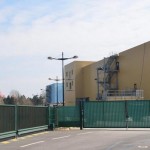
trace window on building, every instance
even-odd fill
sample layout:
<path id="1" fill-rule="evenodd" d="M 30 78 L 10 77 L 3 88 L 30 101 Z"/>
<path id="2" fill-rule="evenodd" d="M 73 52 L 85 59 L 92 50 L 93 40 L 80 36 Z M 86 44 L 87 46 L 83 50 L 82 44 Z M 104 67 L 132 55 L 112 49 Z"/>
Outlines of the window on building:
<path id="1" fill-rule="evenodd" d="M 73 74 L 73 69 L 72 71 L 72 76 Z"/>
<path id="2" fill-rule="evenodd" d="M 116 70 L 119 70 L 119 62 L 116 62 Z"/>
<path id="3" fill-rule="evenodd" d="M 71 78 L 71 72 L 69 72 L 69 78 Z"/>
<path id="4" fill-rule="evenodd" d="M 72 88 L 71 81 L 69 84 L 69 89 L 71 89 Z"/>
<path id="5" fill-rule="evenodd" d="M 72 87 L 73 85 L 73 80 L 72 82 Z"/>
<path id="6" fill-rule="evenodd" d="M 68 72 L 66 72 L 66 77 L 68 77 Z"/>
<path id="7" fill-rule="evenodd" d="M 66 87 L 68 87 L 68 82 L 66 82 Z"/>

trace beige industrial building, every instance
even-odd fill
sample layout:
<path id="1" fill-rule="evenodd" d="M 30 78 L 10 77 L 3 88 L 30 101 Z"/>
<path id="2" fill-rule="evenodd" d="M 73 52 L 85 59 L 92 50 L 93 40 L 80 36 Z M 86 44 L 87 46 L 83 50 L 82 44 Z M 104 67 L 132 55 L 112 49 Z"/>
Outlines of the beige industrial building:
<path id="1" fill-rule="evenodd" d="M 84 99 L 97 100 L 131 100 L 150 99 L 150 91 L 149 93 L 150 85 L 149 83 L 150 79 L 150 42 L 148 42 L 132 48 L 106 58 L 97 62 L 87 61 L 75 61 L 65 66 L 65 105 L 74 105 L 76 102 L 76 100 Z"/>

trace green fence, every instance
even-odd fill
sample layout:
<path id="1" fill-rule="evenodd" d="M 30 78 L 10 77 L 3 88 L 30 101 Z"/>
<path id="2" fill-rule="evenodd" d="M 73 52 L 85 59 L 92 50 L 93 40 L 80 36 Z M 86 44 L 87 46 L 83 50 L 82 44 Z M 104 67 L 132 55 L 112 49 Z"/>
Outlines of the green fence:
<path id="1" fill-rule="evenodd" d="M 15 136 L 26 133 L 37 131 L 41 130 L 48 129 L 48 107 L 36 106 L 26 106 L 4 105 L 0 105 L 0 139 L 10 137 Z"/>
<path id="2" fill-rule="evenodd" d="M 84 104 L 84 109 L 83 107 L 84 113 L 83 120 L 83 127 L 86 128 L 131 128 L 150 128 L 150 101 L 148 100 L 132 100 L 128 101 L 112 101 L 86 102 Z"/>
<path id="3" fill-rule="evenodd" d="M 85 128 L 150 128 L 150 100 L 131 100 L 129 101 L 99 101 L 81 102 L 79 106 L 68 106 L 54 107 L 32 106 L 24 106 L 4 105 L 0 105 L 0 139 L 4 138 L 18 135 L 30 132 L 48 129 L 48 127 L 52 128 L 57 127 L 80 127 L 80 129 Z"/>
<path id="4" fill-rule="evenodd" d="M 43 129 L 47 129 L 48 127 L 48 109 L 47 107 L 39 106 L 18 106 L 17 109 L 17 124 L 18 134 L 22 134 L 30 132 L 30 130 L 33 131 L 37 131 Z"/>
<path id="5" fill-rule="evenodd" d="M 92 127 L 96 128 L 101 127 L 126 127 L 125 118 L 125 106 L 123 101 L 121 102 L 114 102 L 116 103 L 109 101 L 111 102 L 106 101 L 104 102 L 90 102 L 84 103 L 84 127 Z"/>
<path id="6" fill-rule="evenodd" d="M 54 128 L 58 126 L 57 112 L 57 107 L 48 107 L 48 122 L 49 128 L 53 130 Z"/>
<path id="7" fill-rule="evenodd" d="M 79 127 L 80 125 L 80 111 L 79 106 L 66 106 L 64 107 L 58 107 L 57 110 L 58 126 L 61 127 Z"/>
<path id="8" fill-rule="evenodd" d="M 128 120 L 128 127 L 135 128 L 149 128 L 150 126 L 150 101 L 146 100 L 142 100 L 144 101 L 129 101 L 127 102 Z"/>
<path id="9" fill-rule="evenodd" d="M 15 136 L 16 134 L 16 113 L 15 115 L 16 111 L 15 106 L 11 105 L 0 105 L 0 139 L 3 138 L 5 138 L 11 136 Z"/>

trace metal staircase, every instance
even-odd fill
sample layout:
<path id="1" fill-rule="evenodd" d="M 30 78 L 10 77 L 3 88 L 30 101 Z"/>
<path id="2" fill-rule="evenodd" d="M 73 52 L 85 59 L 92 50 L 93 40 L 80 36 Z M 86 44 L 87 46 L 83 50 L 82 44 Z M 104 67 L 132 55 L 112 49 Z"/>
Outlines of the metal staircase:
<path id="1" fill-rule="evenodd" d="M 104 58 L 104 62 L 103 66 L 102 66 L 98 68 L 97 69 L 97 97 L 98 100 L 103 100 L 107 97 L 105 96 L 108 89 L 109 90 L 118 90 L 118 76 L 119 66 L 119 62 L 117 61 L 118 55 L 113 55 L 107 58 Z M 113 78 L 113 82 L 112 84 L 112 80 Z"/>

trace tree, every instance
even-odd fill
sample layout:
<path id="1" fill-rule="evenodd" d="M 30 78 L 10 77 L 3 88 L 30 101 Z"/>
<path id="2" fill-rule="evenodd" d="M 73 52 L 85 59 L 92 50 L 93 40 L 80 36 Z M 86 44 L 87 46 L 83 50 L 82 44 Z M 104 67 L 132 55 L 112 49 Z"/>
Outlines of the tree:
<path id="1" fill-rule="evenodd" d="M 21 95 L 19 92 L 19 91 L 16 90 L 12 90 L 9 95 L 10 97 L 14 97 L 15 99 L 19 99 Z"/>
<path id="2" fill-rule="evenodd" d="M 7 98 L 4 98 L 4 103 L 7 104 L 15 104 L 15 99 L 13 97 L 7 96 Z"/>
<path id="3" fill-rule="evenodd" d="M 41 96 L 35 95 L 34 95 L 32 99 L 32 103 L 35 105 L 44 105 L 44 101 L 42 96 L 40 95 Z"/>
<path id="4" fill-rule="evenodd" d="M 14 90 L 11 91 L 9 96 L 6 97 L 8 98 L 4 98 L 4 103 L 6 104 L 21 105 L 33 105 L 33 104 L 30 98 L 26 99 L 26 97 L 25 96 L 20 94 L 18 91 Z"/>

